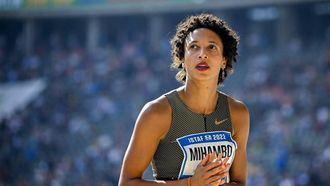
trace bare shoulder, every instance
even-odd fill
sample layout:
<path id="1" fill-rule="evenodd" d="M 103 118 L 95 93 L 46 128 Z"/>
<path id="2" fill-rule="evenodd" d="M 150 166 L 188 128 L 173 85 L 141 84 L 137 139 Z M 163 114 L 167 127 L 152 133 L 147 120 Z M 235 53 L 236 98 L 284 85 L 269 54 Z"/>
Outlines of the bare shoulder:
<path id="1" fill-rule="evenodd" d="M 146 112 L 150 114 L 160 114 L 160 116 L 164 114 L 164 112 L 171 112 L 171 108 L 169 103 L 167 99 L 163 94 L 162 96 L 158 97 L 158 98 L 147 103 L 145 105 L 142 111 Z"/>
<path id="2" fill-rule="evenodd" d="M 249 111 L 246 105 L 241 101 L 233 98 L 227 95 L 227 97 L 230 109 L 231 109 L 231 113 L 234 114 L 240 114 L 238 115 L 244 114 L 242 115 L 246 114 L 249 114 Z"/>
<path id="3" fill-rule="evenodd" d="M 147 168 L 150 163 L 160 141 L 163 135 L 166 134 L 171 121 L 171 108 L 165 96 L 162 96 L 158 98 L 145 104 L 138 117 L 136 121 L 132 136 L 126 152 L 124 157 L 121 176 L 120 181 L 122 183 L 127 183 L 131 180 L 142 177 L 143 173 Z"/>
<path id="4" fill-rule="evenodd" d="M 241 130 L 241 129 L 246 130 L 247 130 L 248 132 L 250 123 L 249 124 L 250 116 L 249 111 L 247 106 L 241 101 L 233 98 L 232 97 L 227 95 L 227 98 L 229 106 L 232 123 L 234 131 L 234 135 L 238 133 L 237 132 Z"/>
<path id="5" fill-rule="evenodd" d="M 163 95 L 158 98 L 147 103 L 146 103 L 141 111 L 137 120 L 136 127 L 141 127 L 147 130 L 151 131 L 161 139 L 162 138 L 166 135 L 171 123 L 172 110 L 169 103 L 167 99 L 164 95 Z"/>

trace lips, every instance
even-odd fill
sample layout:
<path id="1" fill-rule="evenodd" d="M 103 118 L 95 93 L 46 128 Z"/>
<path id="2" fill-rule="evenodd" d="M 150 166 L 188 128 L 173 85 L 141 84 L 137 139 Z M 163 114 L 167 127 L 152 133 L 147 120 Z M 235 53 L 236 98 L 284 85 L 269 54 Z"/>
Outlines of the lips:
<path id="1" fill-rule="evenodd" d="M 206 62 L 201 62 L 197 64 L 195 68 L 200 71 L 204 71 L 209 69 L 210 68 Z"/>

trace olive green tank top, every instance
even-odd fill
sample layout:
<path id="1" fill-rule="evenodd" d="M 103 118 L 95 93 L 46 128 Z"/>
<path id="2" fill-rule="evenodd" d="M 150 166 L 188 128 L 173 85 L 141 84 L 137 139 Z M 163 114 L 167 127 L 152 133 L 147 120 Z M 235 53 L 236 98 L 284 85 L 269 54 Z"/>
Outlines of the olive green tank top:
<path id="1" fill-rule="evenodd" d="M 172 121 L 171 126 L 165 138 L 161 140 L 153 157 L 152 163 L 153 175 L 158 180 L 173 180 L 186 178 L 192 176 L 195 169 L 198 164 L 205 156 L 213 151 L 215 151 L 217 155 L 221 152 L 223 158 L 229 157 L 229 163 L 231 164 L 234 158 L 237 147 L 236 143 L 232 138 L 232 127 L 231 120 L 227 98 L 227 96 L 220 92 L 218 92 L 218 98 L 215 111 L 208 115 L 197 114 L 191 111 L 180 98 L 177 91 L 173 90 L 165 95 L 169 102 L 172 109 Z M 226 182 L 230 182 L 228 177 Z"/>

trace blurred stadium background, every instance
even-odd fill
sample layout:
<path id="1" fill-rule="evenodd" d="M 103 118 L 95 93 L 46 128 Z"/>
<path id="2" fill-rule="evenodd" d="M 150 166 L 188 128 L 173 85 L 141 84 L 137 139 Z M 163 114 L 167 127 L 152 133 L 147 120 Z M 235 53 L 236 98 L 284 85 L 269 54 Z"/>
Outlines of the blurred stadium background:
<path id="1" fill-rule="evenodd" d="M 211 12 L 225 19 L 240 35 L 240 56 L 233 75 L 228 78 L 221 90 L 245 102 L 249 107 L 251 115 L 251 128 L 248 146 L 249 172 L 248 186 L 322 186 L 330 185 L 330 35 L 330 1 L 313 0 L 120 0 L 0 0 L 0 186 L 14 185 L 23 186 L 57 186 L 66 185 L 91 186 L 95 185 L 106 186 L 117 185 L 121 163 L 136 118 L 143 104 L 180 85 L 174 78 L 176 72 L 168 69 L 171 61 L 169 39 L 175 33 L 175 24 L 188 15 L 203 12 Z M 145 174 L 145 178 L 153 178 L 150 169 Z"/>

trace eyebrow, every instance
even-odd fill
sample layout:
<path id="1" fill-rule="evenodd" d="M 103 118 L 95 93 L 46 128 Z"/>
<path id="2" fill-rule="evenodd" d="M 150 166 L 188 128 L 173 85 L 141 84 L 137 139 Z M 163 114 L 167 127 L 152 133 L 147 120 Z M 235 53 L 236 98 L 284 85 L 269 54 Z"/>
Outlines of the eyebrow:
<path id="1" fill-rule="evenodd" d="M 194 40 L 193 41 L 186 43 L 189 44 L 198 43 L 198 41 Z M 220 44 L 214 41 L 210 41 L 208 42 L 214 44 L 218 45 Z"/>

